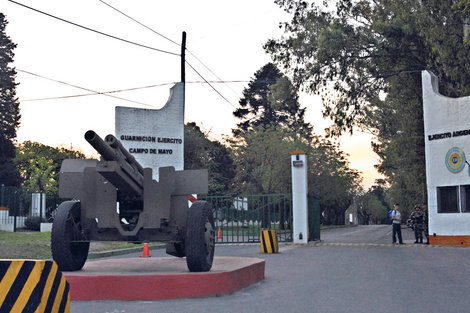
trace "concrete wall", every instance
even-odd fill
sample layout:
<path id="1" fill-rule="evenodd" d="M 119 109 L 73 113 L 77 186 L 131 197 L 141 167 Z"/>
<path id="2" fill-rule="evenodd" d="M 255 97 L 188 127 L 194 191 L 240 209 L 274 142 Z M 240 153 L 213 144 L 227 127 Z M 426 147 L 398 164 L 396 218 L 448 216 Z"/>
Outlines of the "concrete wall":
<path id="1" fill-rule="evenodd" d="M 470 245 L 470 213 L 465 213 L 461 211 L 457 213 L 438 213 L 437 187 L 470 185 L 469 166 L 465 161 L 465 156 L 470 157 L 470 97 L 454 98 L 448 98 L 438 93 L 438 78 L 428 71 L 422 71 L 422 78 L 425 137 L 426 169 L 428 194 L 429 226 L 430 242 L 435 244 Z"/>
<path id="2" fill-rule="evenodd" d="M 165 106 L 158 110 L 154 109 L 146 109 L 123 107 L 116 107 L 115 133 L 116 138 L 120 140 L 125 148 L 129 151 L 144 168 L 148 167 L 153 169 L 153 178 L 158 180 L 158 168 L 166 166 L 174 166 L 176 170 L 184 170 L 184 83 L 178 83 L 171 88 L 169 99 Z"/>
<path id="3" fill-rule="evenodd" d="M 5 218 L 0 218 L 0 230 L 4 231 L 13 232 L 14 232 L 14 218 L 12 215 L 11 217 Z M 16 217 L 16 228 L 24 228 L 25 226 L 25 221 L 27 217 Z M 0 212 L 1 214 L 1 210 Z"/>

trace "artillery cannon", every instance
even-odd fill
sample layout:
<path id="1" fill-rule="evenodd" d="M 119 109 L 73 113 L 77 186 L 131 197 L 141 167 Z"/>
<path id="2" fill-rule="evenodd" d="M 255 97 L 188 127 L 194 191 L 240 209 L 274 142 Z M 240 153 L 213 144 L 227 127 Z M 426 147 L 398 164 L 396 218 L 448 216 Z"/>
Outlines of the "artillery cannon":
<path id="1" fill-rule="evenodd" d="M 91 130 L 85 133 L 85 138 L 101 156 L 101 160 L 73 159 L 63 160 L 59 181 L 59 197 L 77 200 L 63 202 L 58 207 L 52 227 L 51 242 L 52 256 L 62 271 L 76 271 L 82 268 L 88 256 L 90 241 L 123 241 L 139 243 L 146 242 L 166 242 L 166 253 L 178 257 L 186 257 L 188 269 L 193 272 L 209 271 L 212 266 L 215 243 L 215 233 L 213 213 L 208 203 L 204 201 L 195 201 L 189 209 L 188 194 L 206 194 L 208 189 L 208 170 L 193 170 L 175 171 L 174 167 L 159 167 L 159 181 L 152 179 L 152 168 L 143 168 L 113 135 L 106 136 L 104 140 Z"/>

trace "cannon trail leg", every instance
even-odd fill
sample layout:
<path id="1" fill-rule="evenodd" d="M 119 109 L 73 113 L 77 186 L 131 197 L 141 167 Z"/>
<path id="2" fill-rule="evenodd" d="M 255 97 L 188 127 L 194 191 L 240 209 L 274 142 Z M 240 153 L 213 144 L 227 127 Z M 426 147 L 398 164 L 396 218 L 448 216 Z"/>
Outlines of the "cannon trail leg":
<path id="1" fill-rule="evenodd" d="M 88 254 L 90 242 L 89 241 L 85 241 L 81 232 L 80 213 L 80 202 L 68 201 L 60 204 L 53 222 L 51 237 L 51 245 L 52 255 L 61 271 L 73 271 L 80 270 L 86 261 Z"/>
<path id="2" fill-rule="evenodd" d="M 186 249 L 186 258 L 188 269 L 192 272 L 202 272 L 211 270 L 214 255 L 215 241 L 215 230 L 213 213 L 209 204 L 204 201 L 197 201 L 191 205 L 189 212 L 185 247 Z"/>

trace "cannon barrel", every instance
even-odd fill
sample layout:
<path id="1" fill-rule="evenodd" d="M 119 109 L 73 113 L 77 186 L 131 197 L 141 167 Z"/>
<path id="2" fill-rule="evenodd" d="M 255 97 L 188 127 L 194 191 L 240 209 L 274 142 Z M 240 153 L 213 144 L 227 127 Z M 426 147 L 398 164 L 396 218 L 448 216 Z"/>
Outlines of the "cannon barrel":
<path id="1" fill-rule="evenodd" d="M 85 133 L 85 138 L 96 151 L 102 156 L 104 160 L 109 161 L 115 161 L 117 158 L 116 151 L 108 144 L 98 135 L 92 130 L 90 130 Z"/>
<path id="2" fill-rule="evenodd" d="M 136 167 L 138 171 L 142 174 L 143 174 L 143 168 L 140 163 L 138 163 L 134 157 L 123 147 L 121 142 L 114 136 L 110 134 L 105 137 L 105 142 L 110 146 L 115 149 L 119 150 L 125 157 L 128 163 Z"/>
<path id="3" fill-rule="evenodd" d="M 96 134 L 93 130 L 90 130 L 85 133 L 85 138 L 95 149 L 102 157 L 102 161 L 107 161 L 106 163 L 100 162 L 97 165 L 97 171 L 119 190 L 125 194 L 138 196 L 142 195 L 143 189 L 143 183 L 144 169 L 113 135 L 106 136 L 104 140 Z"/>

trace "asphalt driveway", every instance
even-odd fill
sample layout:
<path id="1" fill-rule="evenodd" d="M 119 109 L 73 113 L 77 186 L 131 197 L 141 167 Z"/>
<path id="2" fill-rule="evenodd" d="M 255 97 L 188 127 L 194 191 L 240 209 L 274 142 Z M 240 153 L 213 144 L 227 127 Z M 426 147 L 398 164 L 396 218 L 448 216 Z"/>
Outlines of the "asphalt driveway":
<path id="1" fill-rule="evenodd" d="M 220 297 L 156 301 L 94 301 L 86 302 L 72 301 L 71 312 L 172 312 L 310 312 L 379 312 L 383 313 L 410 312 L 468 312 L 470 307 L 468 288 L 470 284 L 470 270 L 467 264 L 470 257 L 470 248 L 439 247 L 413 244 L 414 239 L 411 230 L 403 229 L 406 245 L 391 245 L 391 226 L 385 225 L 380 227 L 372 226 L 334 229 L 322 232 L 322 243 L 307 245 L 281 245 L 279 254 L 261 254 L 259 244 L 232 245 L 216 245 L 216 256 L 237 256 L 262 258 L 266 260 L 265 280 L 233 294 Z M 164 251 L 151 251 L 156 256 L 164 256 Z M 140 253 L 134 253 L 122 257 L 138 257 Z"/>

